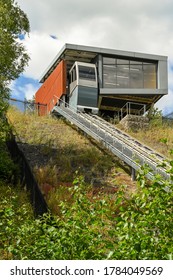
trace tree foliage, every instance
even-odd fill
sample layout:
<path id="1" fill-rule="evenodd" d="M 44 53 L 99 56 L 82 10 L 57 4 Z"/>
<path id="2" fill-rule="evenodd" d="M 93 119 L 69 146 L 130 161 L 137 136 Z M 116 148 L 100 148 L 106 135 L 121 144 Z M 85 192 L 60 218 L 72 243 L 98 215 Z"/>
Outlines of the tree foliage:
<path id="1" fill-rule="evenodd" d="M 24 68 L 27 63 L 29 58 L 26 52 L 25 48 L 19 39 L 20 34 L 24 35 L 29 32 L 29 23 L 28 19 L 26 15 L 20 8 L 17 3 L 13 0 L 0 0 L 0 114 L 6 110 L 6 105 L 3 99 L 4 97 L 8 97 L 9 93 L 8 87 L 10 82 L 18 77 L 20 73 L 24 70 Z"/>

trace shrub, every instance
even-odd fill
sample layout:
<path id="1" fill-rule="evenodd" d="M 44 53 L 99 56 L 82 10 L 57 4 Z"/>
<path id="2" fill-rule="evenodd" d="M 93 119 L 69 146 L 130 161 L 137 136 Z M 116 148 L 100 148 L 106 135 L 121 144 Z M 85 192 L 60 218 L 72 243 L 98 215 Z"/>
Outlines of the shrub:
<path id="1" fill-rule="evenodd" d="M 10 157 L 9 152 L 8 154 L 7 148 L 4 142 L 0 141 L 0 159 L 1 157 L 0 164 L 0 180 L 4 180 L 11 181 L 18 171 L 18 167 L 14 163 Z"/>
<path id="2" fill-rule="evenodd" d="M 8 249 L 11 253 L 11 258 L 16 259 L 107 259 L 154 259 L 163 260 L 172 258 L 173 250 L 172 242 L 173 230 L 172 209 L 173 211 L 173 186 L 171 182 L 164 182 L 160 184 L 160 178 L 156 176 L 153 182 L 149 186 L 145 178 L 147 168 L 143 168 L 138 177 L 139 187 L 138 191 L 132 194 L 130 198 L 125 195 L 126 190 L 125 186 L 120 188 L 116 195 L 98 196 L 92 196 L 89 188 L 85 184 L 82 177 L 76 176 L 72 187 L 67 190 L 71 193 L 70 199 L 64 199 L 64 201 L 57 201 L 59 208 L 59 216 L 53 216 L 49 214 L 44 215 L 41 219 L 32 220 L 28 219 L 19 225 L 17 230 L 14 221 L 14 211 L 7 209 L 8 214 L 5 218 L 10 225 L 10 230 L 8 234 L 8 238 L 12 238 L 11 246 L 7 245 Z"/>

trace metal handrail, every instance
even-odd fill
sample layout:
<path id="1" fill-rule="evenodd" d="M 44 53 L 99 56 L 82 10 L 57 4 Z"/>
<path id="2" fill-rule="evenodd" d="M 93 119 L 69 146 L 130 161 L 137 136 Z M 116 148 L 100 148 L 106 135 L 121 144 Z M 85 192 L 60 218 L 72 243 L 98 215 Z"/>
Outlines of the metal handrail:
<path id="1" fill-rule="evenodd" d="M 132 147 L 133 145 L 129 146 L 128 143 L 124 143 L 122 137 L 122 140 L 119 139 L 112 135 L 111 131 L 105 129 L 101 127 L 101 125 L 95 123 L 93 119 L 89 119 L 88 115 L 86 114 L 81 113 L 79 114 L 66 107 L 62 107 L 56 106 L 58 107 L 54 107 L 54 111 L 56 111 L 72 122 L 89 135 L 95 139 L 100 142 L 107 148 L 122 160 L 128 164 L 130 166 L 136 170 L 139 170 L 141 166 L 145 164 L 145 163 L 150 165 L 155 172 L 160 172 L 164 177 L 169 178 L 169 176 L 163 168 L 158 168 L 158 162 L 150 157 L 147 157 L 147 155 L 136 150 Z M 153 173 L 149 172 L 151 173 L 148 173 L 148 177 L 149 179 L 153 178 Z M 138 164 L 137 160 L 138 158 L 139 162 Z"/>
<path id="2" fill-rule="evenodd" d="M 66 105 L 65 106 L 73 110 L 77 113 L 81 113 L 81 111 L 77 108 L 66 102 L 62 99 L 58 97 L 55 95 L 54 95 L 50 102 L 54 99 L 54 96 L 56 98 L 58 102 L 57 103 L 59 102 L 59 106 L 61 102 L 62 104 Z"/>
<path id="3" fill-rule="evenodd" d="M 118 118 L 120 121 L 123 117 L 123 114 L 126 113 L 126 115 L 132 114 L 131 113 L 133 109 L 131 107 L 132 104 L 137 105 L 144 106 L 140 109 L 139 110 L 138 108 L 139 114 L 140 116 L 140 112 L 143 110 L 144 111 L 143 114 L 143 116 L 146 112 L 146 105 L 144 104 L 131 102 L 127 102 L 118 112 Z M 136 111 L 137 109 L 134 109 Z"/>

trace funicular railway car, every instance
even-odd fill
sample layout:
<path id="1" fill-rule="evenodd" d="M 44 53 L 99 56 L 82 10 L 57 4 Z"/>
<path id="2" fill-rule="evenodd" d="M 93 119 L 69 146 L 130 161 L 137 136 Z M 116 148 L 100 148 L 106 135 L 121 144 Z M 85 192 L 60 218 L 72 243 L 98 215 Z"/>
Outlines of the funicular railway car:
<path id="1" fill-rule="evenodd" d="M 91 112 L 95 114 L 101 113 L 112 114 L 118 114 L 120 110 L 126 110 L 126 104 L 130 102 L 130 113 L 135 114 L 139 114 L 143 113 L 142 107 L 145 106 L 146 111 L 163 96 L 168 93 L 167 57 L 163 56 L 116 50 L 66 44 L 59 53 L 40 79 L 42 85 L 35 95 L 36 102 L 47 105 L 47 112 L 49 113 L 57 103 L 62 104 L 62 100 L 75 111 L 82 111 Z"/>
<path id="2" fill-rule="evenodd" d="M 98 90 L 97 73 L 96 66 L 95 64 L 79 62 L 75 62 L 69 72 L 70 77 L 69 88 L 69 106 L 73 109 L 80 111 L 89 111 L 93 113 L 98 113 Z"/>

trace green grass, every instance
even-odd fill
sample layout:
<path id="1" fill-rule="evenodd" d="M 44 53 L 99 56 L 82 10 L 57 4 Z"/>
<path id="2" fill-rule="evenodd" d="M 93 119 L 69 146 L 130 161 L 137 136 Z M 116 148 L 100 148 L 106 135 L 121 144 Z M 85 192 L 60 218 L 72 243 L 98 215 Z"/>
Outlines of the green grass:
<path id="1" fill-rule="evenodd" d="M 134 186 L 128 174 L 123 170 L 119 160 L 115 157 L 105 152 L 99 148 L 88 138 L 84 136 L 81 132 L 77 130 L 71 125 L 60 118 L 53 118 L 48 116 L 44 117 L 39 117 L 36 115 L 24 114 L 12 108 L 8 111 L 8 117 L 18 135 L 23 143 L 26 155 L 29 160 L 41 189 L 46 197 L 50 189 L 54 191 L 62 185 L 67 187 L 72 185 L 76 172 L 84 177 L 85 183 L 92 186 L 97 189 L 103 189 L 103 187 L 109 191 L 115 189 L 122 184 L 126 184 L 130 187 Z M 53 205 L 52 199 L 50 204 Z M 56 200 L 54 202 L 56 205 Z"/>
<path id="2" fill-rule="evenodd" d="M 22 225 L 29 219 L 34 220 L 33 212 L 28 195 L 18 184 L 18 179 L 19 169 L 17 165 L 13 163 L 8 152 L 4 141 L 1 137 L 0 142 L 0 193 L 0 229 L 1 227 L 0 234 L 0 259 L 11 259 L 13 254 L 10 249 L 16 241 L 17 232 Z"/>
<path id="3" fill-rule="evenodd" d="M 42 218 L 34 220 L 29 212 L 25 203 L 21 204 L 22 199 L 16 196 L 11 189 L 6 190 L 7 196 L 2 197 L 0 209 L 1 219 L 1 242 L 0 257 L 3 259 L 57 260 L 92 259 L 123 259 L 156 260 L 172 259 L 173 253 L 172 239 L 173 229 L 172 211 L 173 203 L 173 198 L 172 185 L 166 183 L 160 186 L 156 177 L 150 186 L 148 186 L 143 175 L 146 171 L 144 168 L 138 178 L 139 188 L 130 197 L 126 197 L 126 191 L 125 187 L 118 188 L 117 193 L 98 196 L 93 194 L 91 187 L 87 186 L 82 177 L 77 174 L 72 186 L 68 189 L 62 186 L 57 197 L 56 209 L 57 215 L 46 214 Z M 169 188 L 169 192 L 165 190 L 165 187 Z"/>
<path id="4" fill-rule="evenodd" d="M 95 192 L 100 191 L 110 193 L 115 192 L 120 185 L 126 185 L 127 192 L 134 192 L 136 186 L 135 182 L 132 182 L 127 170 L 127 174 L 122 168 L 121 162 L 115 157 L 94 145 L 90 138 L 85 137 L 82 133 L 74 128 L 71 124 L 67 123 L 61 118 L 53 118 L 49 116 L 42 117 L 32 114 L 24 114 L 14 108 L 10 108 L 8 112 L 8 117 L 14 128 L 24 145 L 26 156 L 28 158 L 42 192 L 45 196 L 49 206 L 55 213 L 59 211 L 57 205 L 57 199 L 64 199 L 64 195 L 61 191 L 61 187 L 66 187 L 68 196 L 68 188 L 72 186 L 73 181 L 77 173 L 83 177 L 86 184 L 92 187 Z M 139 131 L 135 133 L 128 132 L 134 137 L 140 140 L 166 156 L 168 156 L 173 143 L 173 131 L 170 126 L 152 126 L 146 131 Z M 161 141 L 163 137 L 167 139 L 166 144 Z"/>
<path id="5" fill-rule="evenodd" d="M 143 167 L 137 178 L 137 186 L 134 192 L 127 192 L 127 186 L 118 186 L 113 193 L 110 189 L 105 191 L 105 184 L 110 182 L 116 186 L 120 172 L 115 163 L 110 166 L 104 156 L 111 158 L 109 154 L 104 154 L 80 134 L 60 120 L 50 120 L 53 129 L 57 129 L 56 124 L 66 126 L 65 135 L 74 133 L 83 141 L 82 147 L 76 146 L 73 142 L 69 144 L 67 139 L 55 146 L 56 137 L 53 145 L 47 143 L 44 136 L 43 129 L 39 139 L 29 126 L 37 128 L 41 119 L 41 126 L 51 132 L 48 118 L 37 118 L 36 116 L 24 115 L 24 121 L 28 122 L 27 128 L 22 130 L 26 136 L 21 135 L 24 143 L 24 148 L 41 148 L 47 157 L 51 154 L 51 159 L 44 164 L 40 164 L 35 171 L 39 170 L 38 178 L 42 183 L 49 179 L 51 184 L 55 184 L 54 188 L 47 195 L 53 215 L 49 213 L 38 219 L 34 219 L 32 210 L 25 192 L 13 187 L 7 181 L 12 177 L 6 178 L 6 182 L 0 180 L 1 199 L 0 212 L 0 259 L 26 259 L 64 260 L 85 259 L 154 259 L 172 259 L 173 253 L 172 239 L 173 233 L 173 221 L 172 217 L 173 201 L 172 182 L 164 182 L 161 186 L 157 175 L 149 185 L 144 175 L 148 172 L 147 167 Z M 81 165 L 79 170 L 73 172 L 73 181 L 69 181 L 69 168 L 63 182 L 59 180 L 57 169 L 62 166 L 56 164 L 58 160 L 63 163 L 64 171 L 68 161 L 70 167 L 72 157 L 77 166 Z M 81 168 L 89 170 L 93 168 L 92 172 L 99 172 L 97 179 L 98 188 L 94 188 L 81 173 Z M 20 134 L 20 124 L 15 116 L 15 112 L 11 110 L 14 123 Z M 102 172 L 105 178 L 103 190 L 100 186 L 101 182 L 99 177 Z M 63 161 L 57 156 L 56 151 L 62 155 Z M 170 175 L 173 176 L 173 170 L 169 169 Z M 100 170 L 100 163 L 104 164 Z M 171 166 L 173 166 L 173 161 L 170 161 Z M 102 154 L 105 161 L 102 161 Z M 47 182 L 47 189 L 50 185 Z M 84 148 L 87 144 L 86 152 Z M 32 159 L 31 154 L 27 154 Z M 83 152 L 80 154 L 81 148 Z"/>
<path id="6" fill-rule="evenodd" d="M 172 157 L 171 156 L 169 151 L 173 149 L 173 126 L 170 126 L 167 124 L 159 125 L 150 125 L 149 129 L 144 131 L 143 130 L 139 130 L 139 131 L 134 133 L 134 132 L 129 131 L 129 135 L 130 134 L 135 138 L 136 138 L 142 142 L 149 146 L 163 155 L 168 158 Z"/>

